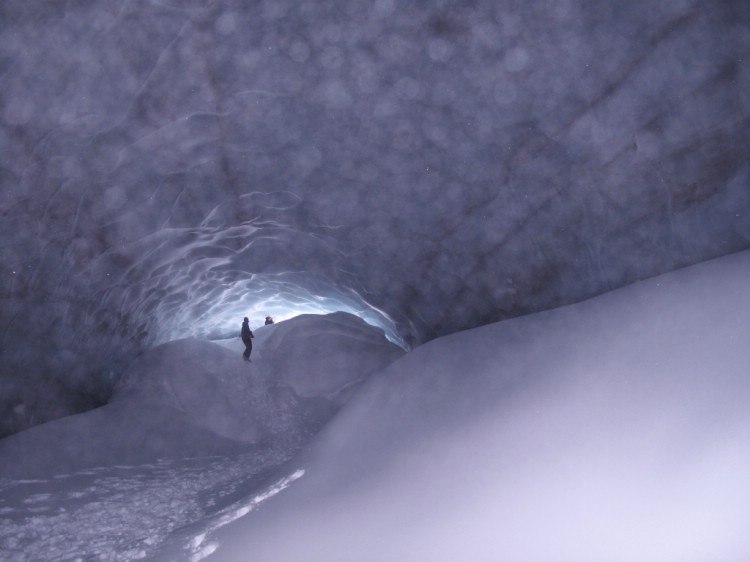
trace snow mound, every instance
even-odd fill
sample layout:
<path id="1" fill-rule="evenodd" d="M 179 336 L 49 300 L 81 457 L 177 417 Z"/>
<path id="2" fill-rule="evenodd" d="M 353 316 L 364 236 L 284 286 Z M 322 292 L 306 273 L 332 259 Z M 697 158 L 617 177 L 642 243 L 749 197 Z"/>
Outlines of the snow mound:
<path id="1" fill-rule="evenodd" d="M 257 329 L 252 363 L 242 361 L 243 343 L 238 339 L 217 343 L 195 339 L 173 341 L 150 350 L 134 360 L 117 386 L 109 404 L 93 411 L 57 420 L 0 440 L 0 476 L 18 477 L 72 471 L 88 467 L 146 463 L 165 458 L 182 458 L 252 451 L 270 447 L 282 451 L 287 458 L 301 447 L 343 404 L 344 390 L 355 387 L 370 375 L 403 354 L 401 349 L 386 340 L 383 332 L 344 312 L 325 316 L 308 315 Z M 316 331 L 325 334 L 325 341 L 315 336 Z"/>
<path id="2" fill-rule="evenodd" d="M 320 317 L 305 315 L 296 317 L 294 322 L 285 322 L 265 327 L 258 331 L 264 339 L 258 355 L 266 361 L 281 383 L 289 386 L 301 397 L 325 397 L 340 405 L 346 402 L 354 389 L 369 376 L 403 355 L 403 350 L 384 339 L 382 331 L 372 329 L 359 317 L 339 312 Z M 339 346 L 346 348 L 346 353 L 333 352 Z M 328 376 L 319 376 L 324 371 Z"/>
<path id="3" fill-rule="evenodd" d="M 509 560 L 528 561 L 750 561 L 750 409 L 750 290 L 750 253 L 745 252 L 646 281 L 583 303 L 463 332 L 422 345 L 371 379 L 296 460 L 306 475 L 262 510 L 219 530 L 212 539 L 221 546 L 210 560 L 243 560 L 247 551 L 257 560 L 322 562 L 408 560 L 429 562 Z"/>

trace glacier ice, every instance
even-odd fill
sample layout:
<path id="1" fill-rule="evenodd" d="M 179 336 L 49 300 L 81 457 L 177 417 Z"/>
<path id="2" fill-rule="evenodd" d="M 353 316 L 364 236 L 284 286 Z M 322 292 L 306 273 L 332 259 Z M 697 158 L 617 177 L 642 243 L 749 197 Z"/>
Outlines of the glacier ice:
<path id="1" fill-rule="evenodd" d="M 352 312 L 381 327 L 406 348 L 449 333 L 575 301 L 681 266 L 747 248 L 750 237 L 750 171 L 747 154 L 750 29 L 744 0 L 723 0 L 709 9 L 700 3 L 641 0 L 602 6 L 573 0 L 550 7 L 509 1 L 479 0 L 459 4 L 341 0 L 324 3 L 277 3 L 120 1 L 46 3 L 4 0 L 0 13 L 0 436 L 106 403 L 129 361 L 143 350 L 171 339 L 227 335 L 236 317 L 291 316 L 302 313 Z"/>

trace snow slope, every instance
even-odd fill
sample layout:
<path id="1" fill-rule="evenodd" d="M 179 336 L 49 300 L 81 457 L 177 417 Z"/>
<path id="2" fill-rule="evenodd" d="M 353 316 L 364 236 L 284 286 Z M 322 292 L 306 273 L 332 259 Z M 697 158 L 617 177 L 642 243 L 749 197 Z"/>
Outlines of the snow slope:
<path id="1" fill-rule="evenodd" d="M 235 339 L 216 346 L 194 340 L 169 344 L 140 359 L 123 382 L 112 404 L 98 412 L 36 428 L 0 442 L 0 560 L 108 560 L 314 562 L 434 562 L 511 560 L 521 562 L 745 562 L 750 559 L 750 367 L 750 251 L 658 277 L 580 304 L 459 333 L 419 347 L 367 378 L 376 367 L 359 347 L 373 335 L 354 320 L 338 315 L 257 329 L 252 365 L 241 363 L 242 344 Z M 76 438 L 85 427 L 89 444 L 99 427 L 103 452 L 85 461 L 104 465 L 71 471 L 87 449 Z M 376 339 L 369 350 L 386 364 L 401 352 Z M 350 392 L 353 396 L 303 450 L 298 450 Z M 241 410 L 242 396 L 266 414 L 259 416 Z M 204 357 L 222 368 L 210 374 L 196 366 Z M 128 448 L 141 438 L 148 446 L 140 458 Z M 10 465 L 27 466 L 25 478 L 11 477 Z M 123 410 L 116 433 L 105 424 Z M 160 427 L 158 411 L 168 419 L 174 426 Z M 183 459 L 177 451 L 201 454 Z M 347 359 L 333 357 L 356 349 Z"/>
<path id="2" fill-rule="evenodd" d="M 259 509 L 247 509 L 247 515 L 201 535 L 200 544 L 211 543 L 212 561 L 315 562 L 370 562 L 538 561 L 741 562 L 750 560 L 750 295 L 750 253 L 744 252 L 646 281 L 583 303 L 456 334 L 419 347 L 371 379 L 286 471 L 302 477 Z M 194 561 L 208 556 L 209 551 L 175 549 L 160 559 L 179 560 L 191 551 Z"/>
<path id="3" fill-rule="evenodd" d="M 171 342 L 144 353 L 129 367 L 109 404 L 91 412 L 57 420 L 0 440 L 0 560 L 130 560 L 147 556 L 173 531 L 218 511 L 259 487 L 270 473 L 291 458 L 342 405 L 347 394 L 370 375 L 403 354 L 403 350 L 386 340 L 382 331 L 351 315 L 339 313 L 324 316 L 306 315 L 257 329 L 251 364 L 242 360 L 243 345 L 238 338 L 218 343 L 193 339 Z M 321 340 L 304 334 L 325 334 L 325 353 L 320 353 Z"/>

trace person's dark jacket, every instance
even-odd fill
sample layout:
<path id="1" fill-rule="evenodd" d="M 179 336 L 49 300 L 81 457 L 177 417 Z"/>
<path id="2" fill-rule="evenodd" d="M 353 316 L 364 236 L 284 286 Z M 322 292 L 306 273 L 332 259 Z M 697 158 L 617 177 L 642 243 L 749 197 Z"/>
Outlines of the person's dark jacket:
<path id="1" fill-rule="evenodd" d="M 249 324 L 247 323 L 242 323 L 241 337 L 243 341 L 250 341 L 250 339 L 254 337 L 251 330 L 249 328 Z"/>

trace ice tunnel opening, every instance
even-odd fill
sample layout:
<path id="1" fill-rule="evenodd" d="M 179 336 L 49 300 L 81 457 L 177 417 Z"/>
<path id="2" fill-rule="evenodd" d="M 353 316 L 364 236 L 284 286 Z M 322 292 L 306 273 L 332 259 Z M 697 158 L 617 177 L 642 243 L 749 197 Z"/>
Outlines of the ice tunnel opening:
<path id="1" fill-rule="evenodd" d="M 175 251 L 147 265 L 146 251 L 140 255 L 140 260 L 126 272 L 101 273 L 95 281 L 68 293 L 57 307 L 48 302 L 28 303 L 32 314 L 17 317 L 7 329 L 1 351 L 6 353 L 12 376 L 5 385 L 0 408 L 0 437 L 58 418 L 95 409 L 108 403 L 118 380 L 135 358 L 148 349 L 171 341 L 188 338 L 213 340 L 238 338 L 243 316 L 248 316 L 252 330 L 263 327 L 265 316 L 272 316 L 277 323 L 303 314 L 323 315 L 336 312 L 349 313 L 382 330 L 387 339 L 405 350 L 410 348 L 401 332 L 402 325 L 356 290 L 317 272 L 306 271 L 256 272 L 235 268 L 223 261 L 198 271 L 198 264 Z M 37 318 L 52 318 L 43 328 L 42 337 L 54 344 L 53 353 L 32 355 L 33 349 L 22 346 L 10 347 L 8 336 L 14 334 L 21 339 L 32 340 L 38 332 Z M 33 371 L 23 369 L 23 365 L 33 365 Z"/>
<path id="2" fill-rule="evenodd" d="M 381 329 L 388 340 L 408 351 L 409 346 L 399 332 L 396 322 L 384 311 L 371 304 L 353 289 L 334 285 L 317 275 L 307 272 L 285 272 L 257 274 L 245 273 L 244 277 L 228 285 L 219 284 L 195 290 L 204 294 L 195 300 L 185 300 L 176 308 L 164 307 L 156 337 L 149 344 L 154 345 L 188 337 L 216 340 L 237 337 L 242 317 L 249 317 L 251 329 L 262 326 L 266 317 L 270 316 L 277 322 L 305 314 L 323 315 L 336 312 L 344 312 L 357 316 L 367 323 Z"/>
<path id="3" fill-rule="evenodd" d="M 76 287 L 74 293 L 89 292 L 94 321 L 102 325 L 100 332 L 110 329 L 122 330 L 139 350 L 186 337 L 221 339 L 236 336 L 243 317 L 248 316 L 251 326 L 261 326 L 267 315 L 281 321 L 302 314 L 326 314 L 339 311 L 348 312 L 383 330 L 387 339 L 407 350 L 412 327 L 405 318 L 394 319 L 365 288 L 363 281 L 346 266 L 351 258 L 334 240 L 331 225 L 305 230 L 291 226 L 284 214 L 299 202 L 296 198 L 280 201 L 280 194 L 254 192 L 245 196 L 229 199 L 212 208 L 198 227 L 179 225 L 169 217 L 157 231 L 138 236 L 126 229 L 130 242 L 95 253 L 86 270 L 91 281 L 84 287 Z"/>

